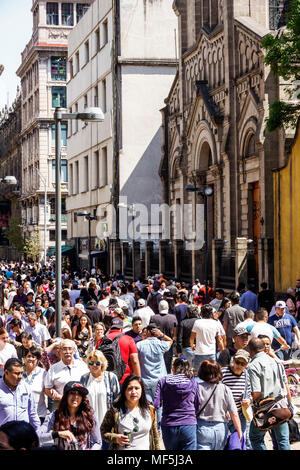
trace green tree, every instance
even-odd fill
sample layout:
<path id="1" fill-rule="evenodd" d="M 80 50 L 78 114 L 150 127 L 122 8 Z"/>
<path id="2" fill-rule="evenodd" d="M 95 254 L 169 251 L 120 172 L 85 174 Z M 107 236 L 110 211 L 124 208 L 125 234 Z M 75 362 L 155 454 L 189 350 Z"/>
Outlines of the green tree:
<path id="1" fill-rule="evenodd" d="M 41 251 L 40 239 L 39 230 L 36 230 L 29 238 L 28 236 L 25 240 L 24 250 L 27 255 L 27 257 L 31 259 L 36 263 L 38 263 Z"/>
<path id="2" fill-rule="evenodd" d="M 295 85 L 286 89 L 286 92 L 290 99 L 294 96 L 294 99 L 300 99 L 300 8 L 300 0 L 291 0 L 287 17 L 287 23 L 286 27 L 278 32 L 276 36 L 269 34 L 263 38 L 263 48 L 266 50 L 265 63 L 270 66 L 271 70 L 276 76 L 281 78 Z M 300 115 L 300 103 L 289 103 L 277 100 L 271 104 L 269 117 L 266 121 L 267 125 L 267 129 L 271 132 L 283 126 L 290 127 L 295 127 Z"/>
<path id="3" fill-rule="evenodd" d="M 5 234 L 10 243 L 17 251 L 20 255 L 23 254 L 24 248 L 24 240 L 22 230 L 22 219 L 17 217 L 11 217 L 9 220 L 9 227 Z"/>

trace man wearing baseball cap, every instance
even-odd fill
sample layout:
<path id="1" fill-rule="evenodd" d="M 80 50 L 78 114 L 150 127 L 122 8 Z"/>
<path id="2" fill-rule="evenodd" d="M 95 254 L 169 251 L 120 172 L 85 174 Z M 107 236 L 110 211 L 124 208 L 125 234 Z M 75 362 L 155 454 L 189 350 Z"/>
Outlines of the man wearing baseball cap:
<path id="1" fill-rule="evenodd" d="M 219 364 L 223 367 L 229 365 L 232 357 L 235 355 L 238 350 L 247 350 L 247 346 L 250 338 L 250 334 L 244 326 L 237 325 L 233 331 L 233 345 L 229 346 L 220 353 L 218 360 Z"/>
<path id="2" fill-rule="evenodd" d="M 282 337 L 286 340 L 287 344 L 291 347 L 293 340 L 293 333 L 297 336 L 298 345 L 300 345 L 300 335 L 296 320 L 293 316 L 285 312 L 286 306 L 284 301 L 280 300 L 275 303 L 275 309 L 276 313 L 271 317 L 269 317 L 268 322 L 269 324 L 274 326 L 279 332 Z M 283 350 L 280 348 L 280 344 L 275 338 L 272 343 L 272 346 L 277 356 L 282 360 L 289 360 L 291 353 L 291 349 L 287 350 Z"/>
<path id="3" fill-rule="evenodd" d="M 153 311 L 150 306 L 146 305 L 146 303 L 145 299 L 141 298 L 139 298 L 137 302 L 137 310 L 134 311 L 133 317 L 137 316 L 141 318 L 142 322 L 142 328 L 143 328 L 147 327 L 150 322 L 151 317 L 155 315 Z"/>

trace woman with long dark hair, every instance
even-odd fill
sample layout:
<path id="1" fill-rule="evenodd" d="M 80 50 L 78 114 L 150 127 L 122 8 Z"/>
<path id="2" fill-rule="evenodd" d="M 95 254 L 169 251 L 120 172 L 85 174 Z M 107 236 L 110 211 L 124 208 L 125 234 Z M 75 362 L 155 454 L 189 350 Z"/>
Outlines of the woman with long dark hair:
<path id="1" fill-rule="evenodd" d="M 38 431 L 39 438 L 41 443 L 53 440 L 59 449 L 70 450 L 100 450 L 102 445 L 101 436 L 99 430 L 99 426 L 94 416 L 93 410 L 87 397 L 89 391 L 79 382 L 70 381 L 65 385 L 63 395 L 57 410 L 48 415 L 43 424 Z"/>
<path id="2" fill-rule="evenodd" d="M 72 338 L 76 344 L 81 358 L 86 358 L 87 351 L 89 344 L 89 343 L 92 338 L 92 329 L 90 325 L 88 323 L 88 319 L 87 315 L 82 315 L 77 325 L 73 327 L 72 332 Z"/>
<path id="3" fill-rule="evenodd" d="M 140 377 L 135 375 L 130 375 L 123 382 L 119 396 L 108 411 L 107 411 L 101 426 L 101 433 L 103 440 L 110 443 L 110 450 L 159 450 L 159 440 L 156 422 L 156 415 L 154 406 L 149 403 L 146 398 L 144 383 Z"/>
<path id="4" fill-rule="evenodd" d="M 166 450 L 197 450 L 197 437 L 196 433 L 197 427 L 197 414 L 200 409 L 200 398 L 198 382 L 194 377 L 194 371 L 188 360 L 183 357 L 175 359 L 172 368 L 172 373 L 164 377 L 159 380 L 157 386 L 153 404 L 158 410 L 162 405 L 162 419 L 161 421 L 162 435 Z"/>

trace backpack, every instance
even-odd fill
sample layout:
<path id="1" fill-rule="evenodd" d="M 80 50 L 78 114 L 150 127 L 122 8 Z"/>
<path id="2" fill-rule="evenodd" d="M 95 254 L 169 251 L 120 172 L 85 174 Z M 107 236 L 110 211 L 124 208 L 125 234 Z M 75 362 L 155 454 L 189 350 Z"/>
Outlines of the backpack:
<path id="1" fill-rule="evenodd" d="M 123 359 L 118 341 L 119 338 L 125 334 L 121 333 L 113 339 L 111 339 L 105 335 L 103 336 L 101 344 L 96 348 L 103 353 L 106 358 L 108 363 L 107 370 L 115 373 L 119 381 L 121 380 L 125 372 L 127 365 Z"/>
<path id="2" fill-rule="evenodd" d="M 147 302 L 149 307 L 152 309 L 155 314 L 158 314 L 159 312 L 159 307 L 158 309 L 159 301 L 160 301 L 162 297 L 160 293 L 158 292 L 151 292 Z"/>

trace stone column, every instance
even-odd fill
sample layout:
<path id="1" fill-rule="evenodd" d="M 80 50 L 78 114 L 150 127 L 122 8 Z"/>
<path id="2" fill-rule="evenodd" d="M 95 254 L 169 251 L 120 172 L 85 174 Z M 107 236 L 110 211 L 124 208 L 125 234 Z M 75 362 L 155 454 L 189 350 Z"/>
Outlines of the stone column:
<path id="1" fill-rule="evenodd" d="M 148 276 L 150 276 L 151 268 L 151 256 L 153 249 L 153 242 L 151 241 L 146 241 L 145 244 L 145 278 L 147 279 Z"/>
<path id="2" fill-rule="evenodd" d="M 111 267 L 111 274 L 114 274 L 122 268 L 121 263 L 121 247 L 120 240 L 112 240 L 110 241 L 110 245 L 111 251 L 110 249 L 111 261 L 110 265 Z"/>
<path id="3" fill-rule="evenodd" d="M 121 245 L 121 270 L 123 274 L 125 271 L 125 263 L 126 259 L 125 254 L 129 244 L 128 242 L 122 242 Z"/>
<path id="4" fill-rule="evenodd" d="M 176 278 L 180 278 L 181 272 L 180 253 L 183 247 L 183 243 L 185 243 L 181 240 L 175 240 L 174 243 L 174 266 L 175 276 Z"/>
<path id="5" fill-rule="evenodd" d="M 221 259 L 222 255 L 222 251 L 223 251 L 225 247 L 225 243 L 223 239 L 213 239 L 212 242 L 212 286 L 214 289 L 218 287 L 220 275 Z"/>
<path id="6" fill-rule="evenodd" d="M 239 282 L 243 281 L 246 285 L 247 281 L 247 238 L 236 238 L 235 243 L 235 287 L 237 287 L 239 283 Z"/>
<path id="7" fill-rule="evenodd" d="M 136 241 L 133 242 L 133 247 L 134 255 L 133 259 L 135 270 L 134 268 L 135 273 L 135 277 L 134 281 L 139 278 L 141 274 L 140 263 L 140 242 Z"/>
<path id="8" fill-rule="evenodd" d="M 164 273 L 165 271 L 166 262 L 165 255 L 165 250 L 166 246 L 168 243 L 168 241 L 164 240 L 159 242 L 159 273 Z"/>

